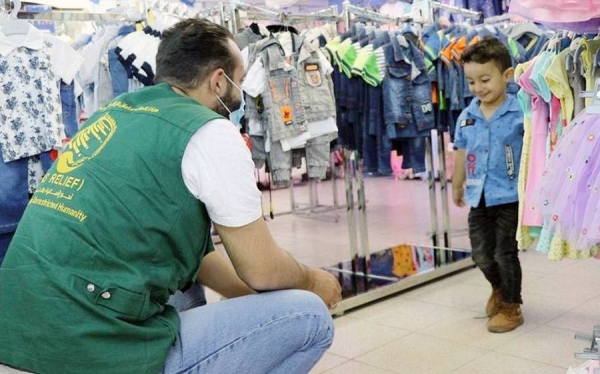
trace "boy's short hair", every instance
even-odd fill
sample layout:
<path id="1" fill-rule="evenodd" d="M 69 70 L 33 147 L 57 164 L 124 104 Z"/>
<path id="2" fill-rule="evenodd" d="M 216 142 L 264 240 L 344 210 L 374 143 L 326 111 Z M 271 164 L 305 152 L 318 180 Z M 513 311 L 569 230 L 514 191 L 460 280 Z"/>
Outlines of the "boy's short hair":
<path id="1" fill-rule="evenodd" d="M 485 64 L 492 60 L 502 73 L 512 67 L 512 59 L 508 49 L 505 46 L 498 38 L 491 36 L 485 37 L 475 44 L 468 47 L 462 54 L 462 63 L 472 63 Z"/>

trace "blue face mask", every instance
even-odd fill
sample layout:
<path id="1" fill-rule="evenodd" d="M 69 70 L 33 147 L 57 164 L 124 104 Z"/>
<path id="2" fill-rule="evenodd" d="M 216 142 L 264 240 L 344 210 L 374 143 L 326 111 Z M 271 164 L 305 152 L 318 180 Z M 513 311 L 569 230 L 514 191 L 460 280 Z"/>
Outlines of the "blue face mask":
<path id="1" fill-rule="evenodd" d="M 243 90 L 233 82 L 234 81 L 225 74 L 225 76 L 233 86 L 237 88 L 240 92 L 240 97 L 241 99 L 240 106 L 236 111 L 231 111 L 225 104 L 219 96 L 216 97 L 224 107 L 229 113 L 229 118 L 231 122 L 238 126 L 241 126 L 241 120 L 245 113 L 245 102 Z"/>

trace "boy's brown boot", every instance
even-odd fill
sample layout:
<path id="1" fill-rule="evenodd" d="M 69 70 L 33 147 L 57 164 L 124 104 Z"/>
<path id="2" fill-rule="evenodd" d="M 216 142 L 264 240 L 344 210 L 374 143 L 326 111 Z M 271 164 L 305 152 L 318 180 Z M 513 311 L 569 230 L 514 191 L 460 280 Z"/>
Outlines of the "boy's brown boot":
<path id="1" fill-rule="evenodd" d="M 502 300 L 501 289 L 499 288 L 493 288 L 492 294 L 488 300 L 486 307 L 486 313 L 488 318 L 491 318 L 495 316 L 498 312 L 499 307 Z"/>
<path id="2" fill-rule="evenodd" d="M 500 333 L 508 332 L 513 330 L 524 323 L 524 319 L 520 308 L 520 304 L 516 303 L 507 303 L 502 301 L 497 314 L 489 320 L 487 328 L 489 332 Z"/>

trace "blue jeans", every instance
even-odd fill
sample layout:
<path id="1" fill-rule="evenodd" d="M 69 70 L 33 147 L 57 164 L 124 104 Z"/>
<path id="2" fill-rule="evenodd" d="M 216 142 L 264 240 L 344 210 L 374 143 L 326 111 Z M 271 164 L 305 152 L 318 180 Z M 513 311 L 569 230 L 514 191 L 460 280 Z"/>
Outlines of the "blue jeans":
<path id="1" fill-rule="evenodd" d="M 113 89 L 114 96 L 116 97 L 120 95 L 128 92 L 129 88 L 129 79 L 127 70 L 119 60 L 119 57 L 114 48 L 108 51 L 109 63 L 109 67 Z"/>
<path id="2" fill-rule="evenodd" d="M 187 310 L 179 313 L 181 319 L 179 338 L 171 349 L 163 370 L 163 374 L 182 373 L 242 373 L 246 374 L 279 373 L 291 374 L 309 372 L 333 342 L 333 321 L 325 305 L 319 297 L 310 292 L 295 290 L 269 292 L 226 300 Z"/>
<path id="3" fill-rule="evenodd" d="M 65 133 L 68 138 L 72 138 L 78 130 L 77 115 L 75 96 L 74 89 L 74 83 L 68 85 L 61 80 L 60 87 L 60 92 L 63 115 L 63 120 L 65 127 Z"/>
<path id="4" fill-rule="evenodd" d="M 26 207 L 29 199 L 28 176 L 28 159 L 26 158 L 13 161 L 6 163 L 0 158 L 0 190 L 0 267 L 14 233 Z M 0 152 L 2 151 L 0 146 Z"/>

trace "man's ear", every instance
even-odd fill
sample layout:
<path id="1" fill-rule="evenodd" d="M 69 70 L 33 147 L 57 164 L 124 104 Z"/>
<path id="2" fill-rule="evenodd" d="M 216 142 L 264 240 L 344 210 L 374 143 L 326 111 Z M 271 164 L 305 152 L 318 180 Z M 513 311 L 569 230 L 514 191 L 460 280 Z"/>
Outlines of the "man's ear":
<path id="1" fill-rule="evenodd" d="M 217 94 L 218 96 L 222 96 L 226 91 L 225 74 L 224 69 L 220 68 L 212 72 L 210 76 L 210 86 L 211 90 Z"/>

